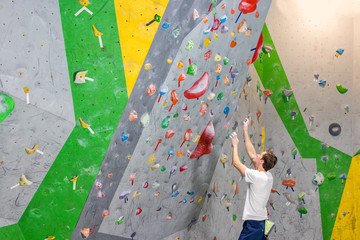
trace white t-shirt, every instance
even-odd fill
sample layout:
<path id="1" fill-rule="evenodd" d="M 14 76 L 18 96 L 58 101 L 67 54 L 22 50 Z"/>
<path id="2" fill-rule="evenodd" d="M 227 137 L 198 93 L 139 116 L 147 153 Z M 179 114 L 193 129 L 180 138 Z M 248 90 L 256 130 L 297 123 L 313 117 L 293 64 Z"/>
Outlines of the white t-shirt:
<path id="1" fill-rule="evenodd" d="M 248 168 L 245 172 L 245 180 L 248 184 L 245 203 L 244 208 L 242 220 L 264 220 L 268 219 L 266 208 L 267 201 L 268 201 L 271 190 L 273 183 L 273 178 L 271 173 L 267 172 L 250 169 Z"/>

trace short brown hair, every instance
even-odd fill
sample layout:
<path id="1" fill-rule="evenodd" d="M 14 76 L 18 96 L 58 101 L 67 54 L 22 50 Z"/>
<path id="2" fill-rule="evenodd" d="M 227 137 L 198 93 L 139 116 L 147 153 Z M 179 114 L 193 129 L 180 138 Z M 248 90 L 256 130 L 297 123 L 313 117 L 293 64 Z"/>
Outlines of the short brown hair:
<path id="1" fill-rule="evenodd" d="M 263 167 L 265 170 L 266 171 L 270 170 L 271 169 L 275 166 L 277 162 L 277 158 L 274 153 L 270 150 L 266 150 L 266 152 L 263 156 L 262 160 L 264 160 Z"/>

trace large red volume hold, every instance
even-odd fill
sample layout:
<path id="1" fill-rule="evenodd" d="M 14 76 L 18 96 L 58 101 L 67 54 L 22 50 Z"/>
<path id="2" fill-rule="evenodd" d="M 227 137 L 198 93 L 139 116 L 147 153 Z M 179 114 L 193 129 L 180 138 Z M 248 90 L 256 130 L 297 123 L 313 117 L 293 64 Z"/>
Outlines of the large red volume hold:
<path id="1" fill-rule="evenodd" d="M 255 62 L 259 55 L 262 50 L 263 40 L 263 35 L 261 32 L 259 40 L 257 44 L 256 49 L 255 51 L 252 59 L 252 63 Z"/>
<path id="2" fill-rule="evenodd" d="M 211 121 L 209 121 L 199 140 L 198 144 L 193 152 L 190 157 L 191 158 L 198 158 L 206 154 L 212 153 L 211 152 L 213 148 L 212 142 L 214 138 L 215 134 L 215 132 L 213 124 Z"/>
<path id="3" fill-rule="evenodd" d="M 200 79 L 195 82 L 192 87 L 187 90 L 184 92 L 184 96 L 188 99 L 192 99 L 202 97 L 200 96 L 204 95 L 207 90 L 209 83 L 209 74 L 206 72 L 205 72 Z"/>
<path id="4" fill-rule="evenodd" d="M 244 14 L 250 13 L 255 11 L 257 7 L 257 2 L 260 0 L 242 0 L 239 5 L 239 11 L 240 11 Z"/>

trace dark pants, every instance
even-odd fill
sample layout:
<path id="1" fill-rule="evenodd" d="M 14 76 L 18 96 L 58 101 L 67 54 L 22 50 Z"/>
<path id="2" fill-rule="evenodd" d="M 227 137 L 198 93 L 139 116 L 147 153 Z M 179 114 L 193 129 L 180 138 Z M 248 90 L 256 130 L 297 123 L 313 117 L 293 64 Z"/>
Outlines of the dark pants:
<path id="1" fill-rule="evenodd" d="M 242 231 L 238 240 L 266 240 L 266 238 L 264 234 L 265 226 L 265 220 L 260 221 L 252 220 L 247 220 L 243 223 L 243 227 Z"/>

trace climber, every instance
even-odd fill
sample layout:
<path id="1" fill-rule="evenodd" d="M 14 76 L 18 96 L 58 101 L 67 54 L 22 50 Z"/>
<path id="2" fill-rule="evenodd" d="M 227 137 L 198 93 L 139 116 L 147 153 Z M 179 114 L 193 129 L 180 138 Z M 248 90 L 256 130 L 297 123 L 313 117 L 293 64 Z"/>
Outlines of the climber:
<path id="1" fill-rule="evenodd" d="M 251 169 L 247 167 L 239 160 L 238 147 L 239 140 L 235 131 L 231 135 L 233 151 L 233 165 L 245 178 L 245 182 L 248 183 L 245 203 L 242 218 L 244 222 L 242 231 L 238 240 L 265 240 L 266 238 L 264 234 L 265 226 L 265 220 L 268 220 L 266 206 L 273 184 L 273 178 L 269 170 L 273 168 L 277 162 L 277 158 L 272 151 L 268 150 L 257 155 L 255 149 L 252 144 L 248 133 L 249 119 L 245 119 L 243 123 L 243 129 L 245 144 L 245 149 L 253 164 L 255 169 Z"/>

